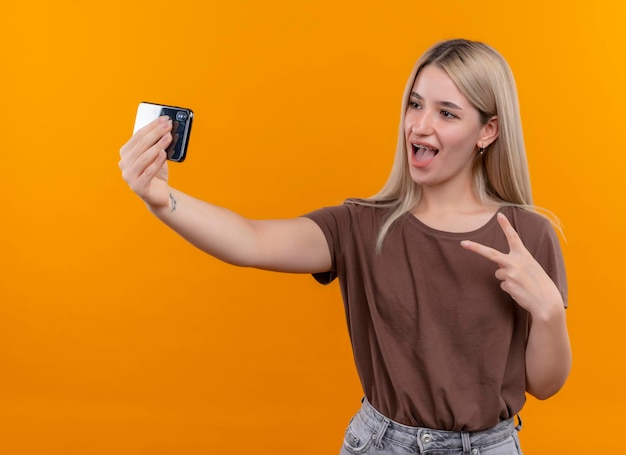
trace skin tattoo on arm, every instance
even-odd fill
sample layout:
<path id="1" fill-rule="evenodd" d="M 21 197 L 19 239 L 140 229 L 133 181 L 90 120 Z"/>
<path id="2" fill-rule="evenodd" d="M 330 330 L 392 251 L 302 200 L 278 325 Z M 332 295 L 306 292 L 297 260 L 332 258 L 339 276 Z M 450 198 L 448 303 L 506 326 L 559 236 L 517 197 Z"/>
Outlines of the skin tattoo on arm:
<path id="1" fill-rule="evenodd" d="M 170 197 L 171 203 L 171 208 L 170 212 L 174 212 L 176 209 L 176 205 L 177 203 L 171 192 L 169 196 Z"/>

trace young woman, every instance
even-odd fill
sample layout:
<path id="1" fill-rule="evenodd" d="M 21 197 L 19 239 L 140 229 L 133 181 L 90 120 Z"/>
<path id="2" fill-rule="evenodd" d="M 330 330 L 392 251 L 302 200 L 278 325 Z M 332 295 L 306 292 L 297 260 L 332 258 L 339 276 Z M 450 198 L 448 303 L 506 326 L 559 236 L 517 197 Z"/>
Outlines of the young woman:
<path id="1" fill-rule="evenodd" d="M 544 400 L 560 390 L 570 371 L 571 353 L 565 318 L 567 284 L 558 240 L 549 220 L 534 211 L 514 80 L 505 59 L 487 45 L 462 39 L 437 43 L 419 59 L 409 79 L 403 99 L 401 124 L 395 160 L 389 179 L 380 192 L 369 199 L 355 199 L 293 219 L 259 221 L 246 219 L 228 210 L 198 200 L 168 186 L 165 150 L 172 139 L 170 119 L 160 118 L 136 133 L 122 148 L 120 166 L 124 179 L 157 217 L 201 250 L 231 264 L 277 271 L 311 273 L 323 284 L 339 277 L 355 359 L 366 398 L 346 431 L 341 454 L 521 454 L 514 418 L 524 405 L 526 392 Z"/>

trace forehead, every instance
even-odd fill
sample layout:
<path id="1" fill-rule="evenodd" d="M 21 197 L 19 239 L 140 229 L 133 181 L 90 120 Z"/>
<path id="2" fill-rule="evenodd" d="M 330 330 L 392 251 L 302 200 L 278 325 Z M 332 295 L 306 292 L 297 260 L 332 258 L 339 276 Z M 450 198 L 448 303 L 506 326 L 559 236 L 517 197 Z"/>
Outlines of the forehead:
<path id="1" fill-rule="evenodd" d="M 422 68 L 416 78 L 412 90 L 412 94 L 416 94 L 424 100 L 435 102 L 452 102 L 462 107 L 471 105 L 465 96 L 461 93 L 456 85 L 444 70 L 435 65 L 430 64 Z"/>

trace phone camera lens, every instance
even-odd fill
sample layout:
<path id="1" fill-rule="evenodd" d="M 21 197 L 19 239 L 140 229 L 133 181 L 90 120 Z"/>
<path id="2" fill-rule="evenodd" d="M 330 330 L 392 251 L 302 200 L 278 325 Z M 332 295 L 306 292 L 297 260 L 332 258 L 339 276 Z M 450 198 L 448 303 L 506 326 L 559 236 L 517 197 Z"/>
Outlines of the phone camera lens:
<path id="1" fill-rule="evenodd" d="M 187 119 L 187 113 L 178 111 L 176 114 L 176 120 L 181 121 L 183 121 Z"/>

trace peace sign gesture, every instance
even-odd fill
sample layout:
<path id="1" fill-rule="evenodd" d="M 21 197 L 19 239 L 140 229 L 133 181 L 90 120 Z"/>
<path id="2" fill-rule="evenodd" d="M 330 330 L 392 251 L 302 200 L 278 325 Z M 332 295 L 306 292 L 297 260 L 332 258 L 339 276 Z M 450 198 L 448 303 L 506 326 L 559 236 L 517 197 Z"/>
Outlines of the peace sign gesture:
<path id="1" fill-rule="evenodd" d="M 518 234 L 503 213 L 497 213 L 497 219 L 506 237 L 510 250 L 507 254 L 475 242 L 465 240 L 460 243 L 465 249 L 472 251 L 496 263 L 499 267 L 495 274 L 496 278 L 501 281 L 500 287 L 510 295 L 520 306 L 534 315 L 539 315 L 557 305 L 563 309 L 563 299 L 556 285 L 542 267 L 527 250 Z"/>

